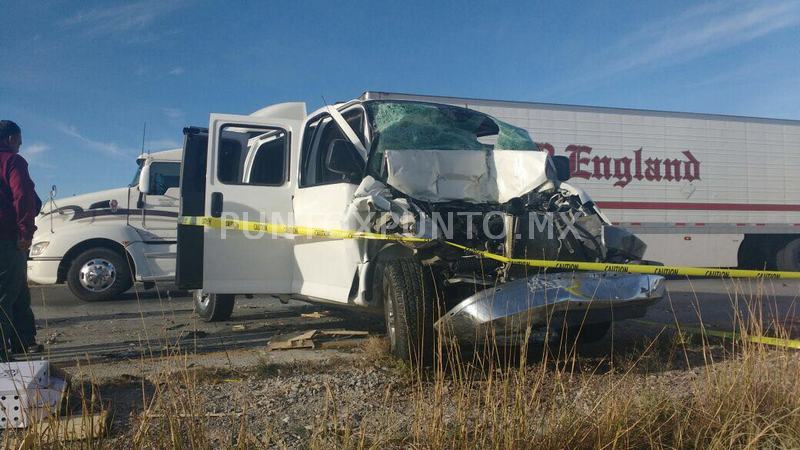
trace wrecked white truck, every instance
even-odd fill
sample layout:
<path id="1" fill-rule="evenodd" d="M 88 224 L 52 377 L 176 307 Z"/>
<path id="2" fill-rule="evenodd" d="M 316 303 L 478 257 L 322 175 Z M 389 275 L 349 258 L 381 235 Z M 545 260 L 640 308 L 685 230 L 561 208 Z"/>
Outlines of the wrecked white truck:
<path id="1" fill-rule="evenodd" d="M 639 317 L 664 294 L 662 276 L 598 272 L 546 271 L 507 260 L 531 259 L 643 263 L 645 244 L 627 231 L 611 225 L 584 191 L 565 182 L 569 177 L 569 160 L 542 152 L 526 131 L 476 111 L 449 105 L 408 101 L 370 100 L 368 93 L 356 100 L 325 107 L 307 116 L 303 102 L 273 105 L 247 116 L 211 114 L 208 128 L 186 128 L 181 181 L 181 216 L 178 233 L 177 281 L 180 287 L 194 290 L 198 315 L 210 321 L 227 319 L 232 313 L 235 295 L 270 294 L 278 298 L 332 303 L 383 312 L 393 352 L 409 361 L 430 354 L 435 333 L 449 333 L 464 342 L 478 342 L 487 338 L 513 340 L 530 335 L 531 330 L 576 331 L 587 341 L 604 336 L 612 320 Z"/>

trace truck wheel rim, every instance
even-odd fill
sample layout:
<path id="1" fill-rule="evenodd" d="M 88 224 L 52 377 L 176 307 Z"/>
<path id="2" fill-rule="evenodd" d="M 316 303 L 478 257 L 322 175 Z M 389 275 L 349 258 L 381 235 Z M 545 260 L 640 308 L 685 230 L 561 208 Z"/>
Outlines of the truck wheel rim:
<path id="1" fill-rule="evenodd" d="M 93 258 L 86 262 L 81 268 L 79 275 L 79 280 L 83 288 L 92 292 L 101 292 L 106 290 L 113 285 L 116 278 L 116 271 L 114 265 L 108 260 L 101 258 Z"/>
<path id="2" fill-rule="evenodd" d="M 386 308 L 386 312 L 387 332 L 392 350 L 394 350 L 396 345 L 395 341 L 396 337 L 396 321 L 394 307 L 394 296 L 392 290 L 389 288 L 388 283 L 384 283 L 383 290 L 384 308 Z"/>
<path id="3" fill-rule="evenodd" d="M 210 301 L 210 295 L 199 291 L 196 291 L 196 300 L 199 306 L 204 309 L 207 308 Z"/>

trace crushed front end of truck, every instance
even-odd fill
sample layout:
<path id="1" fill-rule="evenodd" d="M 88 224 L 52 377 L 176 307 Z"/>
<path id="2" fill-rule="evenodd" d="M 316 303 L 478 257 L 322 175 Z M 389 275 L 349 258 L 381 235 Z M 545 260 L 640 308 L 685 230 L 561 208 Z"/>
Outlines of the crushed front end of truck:
<path id="1" fill-rule="evenodd" d="M 664 296 L 663 280 L 661 276 L 564 270 L 543 270 L 524 262 L 530 260 L 641 263 L 647 245 L 626 230 L 612 225 L 584 191 L 565 182 L 565 161 L 556 161 L 538 148 L 526 131 L 476 111 L 456 107 L 415 102 L 377 101 L 365 103 L 373 137 L 366 177 L 361 183 L 347 214 L 352 227 L 356 222 L 367 223 L 372 231 L 397 236 L 399 244 L 410 248 L 434 279 L 435 289 L 445 308 L 436 317 L 435 327 L 453 334 L 461 340 L 474 341 L 490 336 L 499 339 L 516 339 L 530 335 L 533 329 L 607 328 L 611 321 L 642 316 L 648 307 Z"/>

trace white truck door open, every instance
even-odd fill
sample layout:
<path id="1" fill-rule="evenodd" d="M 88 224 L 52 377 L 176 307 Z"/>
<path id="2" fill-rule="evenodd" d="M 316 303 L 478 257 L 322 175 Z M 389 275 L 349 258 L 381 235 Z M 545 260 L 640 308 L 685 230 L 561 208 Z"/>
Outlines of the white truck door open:
<path id="1" fill-rule="evenodd" d="M 290 175 L 291 150 L 303 122 L 291 119 L 211 114 L 209 127 L 205 201 L 205 216 L 250 221 L 289 223 L 292 212 L 292 196 L 296 182 Z M 293 236 L 205 228 L 203 240 L 203 290 L 208 293 L 233 294 L 290 293 L 294 273 Z"/>

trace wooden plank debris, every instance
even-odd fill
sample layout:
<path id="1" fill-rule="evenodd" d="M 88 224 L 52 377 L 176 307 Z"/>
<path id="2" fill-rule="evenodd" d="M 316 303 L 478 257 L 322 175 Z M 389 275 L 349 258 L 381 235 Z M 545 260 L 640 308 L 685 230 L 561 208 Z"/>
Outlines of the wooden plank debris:
<path id="1" fill-rule="evenodd" d="M 109 416 L 108 411 L 104 410 L 100 412 L 86 416 L 78 415 L 44 420 L 31 425 L 26 431 L 24 436 L 18 444 L 14 446 L 19 450 L 26 450 L 42 444 L 51 444 L 72 441 L 95 440 L 104 436 Z"/>
<path id="2" fill-rule="evenodd" d="M 369 335 L 368 331 L 352 330 L 315 330 L 317 329 L 295 334 L 278 336 L 270 340 L 267 348 L 270 351 L 278 350 L 301 349 L 332 348 L 342 348 L 355 346 L 353 342 L 349 342 L 345 343 L 344 341 L 359 341 Z"/>
<path id="3" fill-rule="evenodd" d="M 304 318 L 315 319 L 319 319 L 330 316 L 330 312 L 328 311 L 313 311 L 315 312 L 307 313 L 301 313 L 300 316 Z"/>

